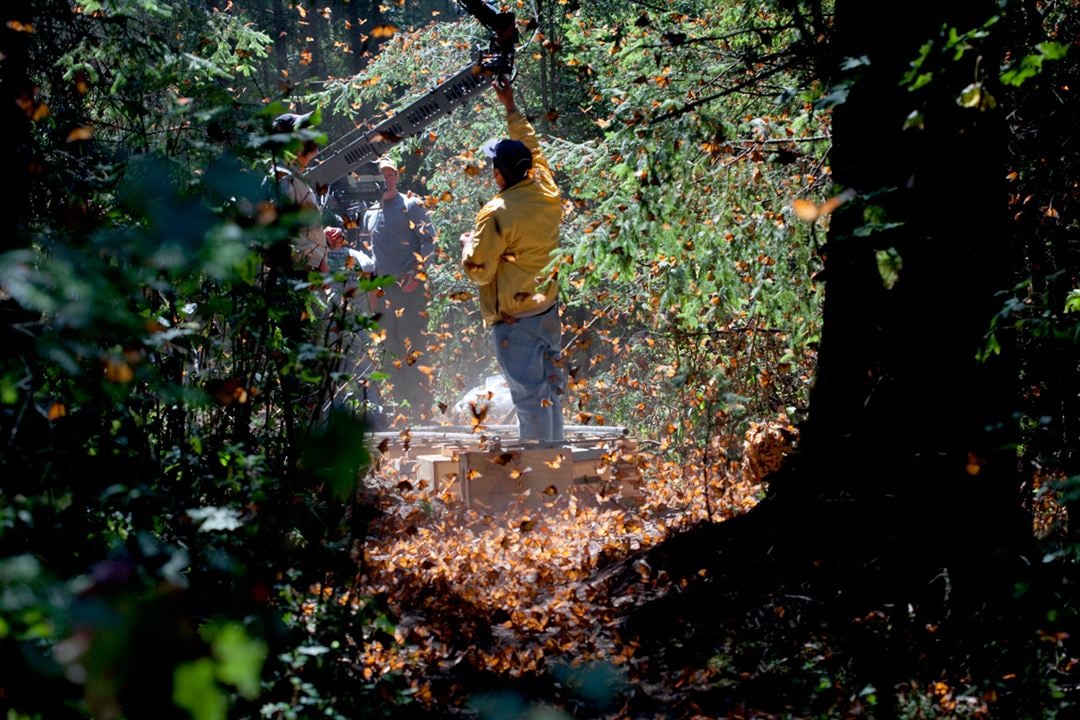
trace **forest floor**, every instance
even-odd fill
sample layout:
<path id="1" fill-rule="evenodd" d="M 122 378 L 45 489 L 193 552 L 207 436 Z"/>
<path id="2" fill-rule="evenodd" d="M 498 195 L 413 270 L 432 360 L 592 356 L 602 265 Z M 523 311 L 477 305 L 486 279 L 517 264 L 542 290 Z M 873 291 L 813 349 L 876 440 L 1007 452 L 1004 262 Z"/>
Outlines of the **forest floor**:
<path id="1" fill-rule="evenodd" d="M 894 606 L 871 599 L 842 599 L 843 591 L 826 583 L 780 583 L 761 565 L 771 548 L 738 546 L 740 542 L 769 542 L 749 512 L 764 498 L 764 486 L 748 481 L 736 467 L 686 468 L 642 452 L 644 502 L 628 503 L 614 497 L 555 496 L 539 510 L 512 509 L 488 516 L 464 507 L 451 489 L 435 495 L 415 479 L 385 466 L 366 478 L 367 493 L 379 499 L 381 514 L 370 527 L 355 588 L 332 601 L 359 607 L 373 597 L 388 608 L 392 621 L 377 639 L 357 644 L 356 670 L 366 683 L 386 682 L 409 696 L 414 717 L 478 717 L 486 719 L 907 717 L 916 718 L 995 717 L 996 693 L 971 664 L 948 671 L 950 660 L 926 655 L 941 629 L 932 609 Z M 997 667 L 995 680 L 1007 693 L 1011 672 Z M 730 534 L 741 522 L 749 531 Z"/>

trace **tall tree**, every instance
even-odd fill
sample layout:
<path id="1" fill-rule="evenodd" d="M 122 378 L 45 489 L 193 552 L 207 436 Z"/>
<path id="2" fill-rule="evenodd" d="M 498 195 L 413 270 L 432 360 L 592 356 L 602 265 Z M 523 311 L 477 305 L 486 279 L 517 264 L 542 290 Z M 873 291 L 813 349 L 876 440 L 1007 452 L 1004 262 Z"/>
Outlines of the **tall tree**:
<path id="1" fill-rule="evenodd" d="M 994 15 L 996 3 L 973 1 L 947 5 L 925 3 L 872 11 L 857 3 L 838 3 L 831 61 L 847 69 L 836 88 L 848 96 L 834 111 L 833 175 L 839 189 L 853 197 L 835 216 L 826 246 L 824 327 L 817 375 L 802 450 L 793 475 L 828 478 L 840 493 L 879 500 L 892 531 L 923 548 L 911 560 L 930 569 L 956 561 L 953 551 L 968 559 L 994 532 L 1015 528 L 1008 519 L 1018 506 L 1010 416 L 1015 402 L 1007 356 L 983 363 L 978 359 L 996 306 L 995 294 L 1008 285 L 1003 112 L 990 107 L 998 59 L 980 29 Z"/>
<path id="2" fill-rule="evenodd" d="M 967 666 L 977 678 L 1027 677 L 1034 634 L 1019 587 L 1028 580 L 1025 557 L 1032 532 L 1018 493 L 1015 362 L 1008 347 L 984 360 L 988 330 L 1010 280 L 1005 114 L 996 100 L 1001 59 L 994 32 L 998 3 L 982 0 L 875 5 L 839 0 L 820 71 L 830 86 L 824 100 L 835 104 L 831 164 L 836 196 L 821 212 L 837 206 L 822 250 L 825 296 L 818 368 L 798 449 L 772 480 L 767 498 L 748 514 L 713 527 L 703 527 L 657 552 L 656 563 L 679 562 L 691 576 L 707 561 L 712 564 L 692 617 L 684 599 L 666 599 L 643 612 L 632 627 L 643 628 L 665 617 L 677 618 L 679 638 L 690 644 L 723 628 L 723 609 L 760 603 L 762 597 L 803 598 L 807 612 L 821 612 L 859 660 L 863 681 L 877 688 L 892 688 L 936 659 L 979 658 L 983 667 Z M 872 640 L 852 622 L 882 608 L 884 631 Z M 1025 693 L 1010 687 L 1004 716 L 1023 716 Z"/>

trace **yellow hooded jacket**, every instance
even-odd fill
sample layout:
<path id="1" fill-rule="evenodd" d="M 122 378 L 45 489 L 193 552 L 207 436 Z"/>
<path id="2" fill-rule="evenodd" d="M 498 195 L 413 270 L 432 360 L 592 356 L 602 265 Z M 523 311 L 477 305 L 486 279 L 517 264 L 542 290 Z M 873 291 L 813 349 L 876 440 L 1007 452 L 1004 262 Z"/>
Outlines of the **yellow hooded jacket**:
<path id="1" fill-rule="evenodd" d="M 473 235 L 463 248 L 463 269 L 467 276 L 479 286 L 481 314 L 488 327 L 512 317 L 526 317 L 539 314 L 550 308 L 557 301 L 558 283 L 547 268 L 559 244 L 558 234 L 562 216 L 561 196 L 548 163 L 539 146 L 534 129 L 520 111 L 508 115 L 509 138 L 525 143 L 532 153 L 533 168 L 525 179 L 501 191 L 478 212 Z"/>

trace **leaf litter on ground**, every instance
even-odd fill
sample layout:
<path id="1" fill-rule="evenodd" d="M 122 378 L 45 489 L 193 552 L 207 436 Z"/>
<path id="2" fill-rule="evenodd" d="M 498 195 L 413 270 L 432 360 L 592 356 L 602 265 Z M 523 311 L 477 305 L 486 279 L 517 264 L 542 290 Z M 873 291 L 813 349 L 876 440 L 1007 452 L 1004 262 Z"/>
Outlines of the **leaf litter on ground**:
<path id="1" fill-rule="evenodd" d="M 643 501 L 634 504 L 588 492 L 548 496 L 537 510 L 514 505 L 498 515 L 484 515 L 462 505 L 455 484 L 435 494 L 418 479 L 387 465 L 365 478 L 367 492 L 377 498 L 383 512 L 369 530 L 356 586 L 340 602 L 375 596 L 385 599 L 398 618 L 393 643 L 366 643 L 356 661 L 365 680 L 396 672 L 406 677 L 419 701 L 444 707 L 469 703 L 468 673 L 500 676 L 507 679 L 552 675 L 567 667 L 616 669 L 632 684 L 636 677 L 636 643 L 619 638 L 618 621 L 637 604 L 671 589 L 668 579 L 640 560 L 633 565 L 642 582 L 609 596 L 605 570 L 659 543 L 674 532 L 707 519 L 719 520 L 750 510 L 761 496 L 762 485 L 749 481 L 731 464 L 694 469 L 644 452 L 638 455 Z M 685 689 L 710 681 L 708 669 L 673 679 L 669 687 Z"/>

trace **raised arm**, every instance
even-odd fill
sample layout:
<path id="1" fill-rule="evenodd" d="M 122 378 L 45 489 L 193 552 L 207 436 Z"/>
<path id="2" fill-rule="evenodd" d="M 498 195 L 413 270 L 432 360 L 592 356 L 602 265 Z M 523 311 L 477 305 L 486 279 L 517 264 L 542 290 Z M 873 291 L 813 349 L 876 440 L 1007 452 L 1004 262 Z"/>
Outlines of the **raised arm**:
<path id="1" fill-rule="evenodd" d="M 532 154 L 534 180 L 548 186 L 550 192 L 558 192 L 549 163 L 540 146 L 535 130 L 516 105 L 512 84 L 501 80 L 495 82 L 493 86 L 498 99 L 506 111 L 508 127 L 508 134 L 511 139 L 520 141 L 528 147 Z"/>

